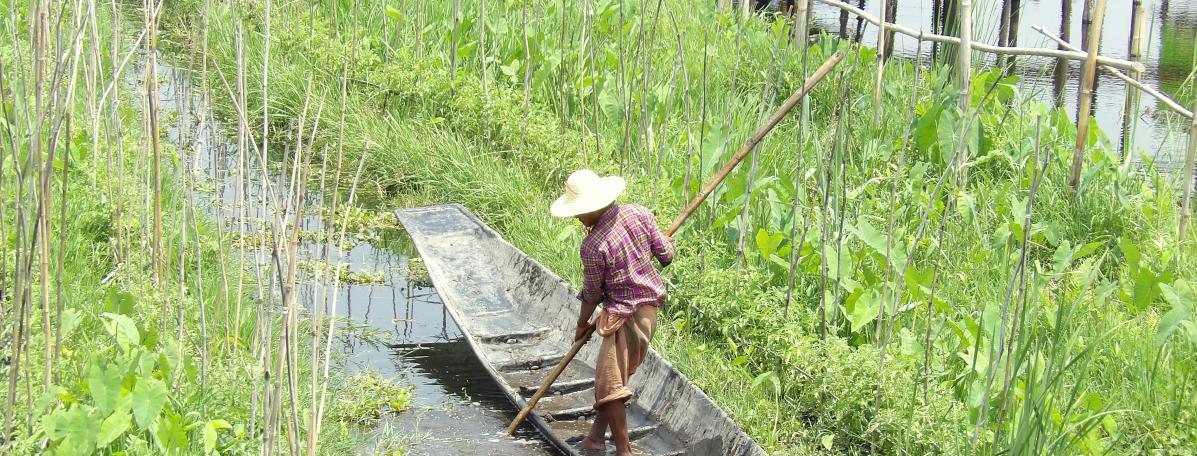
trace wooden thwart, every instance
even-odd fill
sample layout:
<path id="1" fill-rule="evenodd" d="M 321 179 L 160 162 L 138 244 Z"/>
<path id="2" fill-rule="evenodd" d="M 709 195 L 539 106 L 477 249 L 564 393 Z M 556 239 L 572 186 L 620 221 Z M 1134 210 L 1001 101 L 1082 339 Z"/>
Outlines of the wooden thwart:
<path id="1" fill-rule="evenodd" d="M 695 197 L 664 233 L 668 236 L 672 236 L 735 167 L 741 163 L 755 147 L 788 113 L 806 95 L 844 58 L 842 52 L 837 52 L 825 61 L 805 83 L 757 130 L 732 158 Z M 583 337 L 575 342 L 556 368 L 546 378 L 535 394 L 529 399 L 524 407 L 506 430 L 507 435 L 512 435 L 573 359 L 594 333 L 595 327 L 592 322 Z"/>

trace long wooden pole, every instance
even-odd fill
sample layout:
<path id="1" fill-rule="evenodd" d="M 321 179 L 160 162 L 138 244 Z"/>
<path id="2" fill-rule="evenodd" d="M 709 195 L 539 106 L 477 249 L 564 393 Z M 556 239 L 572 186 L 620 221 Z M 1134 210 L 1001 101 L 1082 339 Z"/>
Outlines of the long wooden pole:
<path id="1" fill-rule="evenodd" d="M 779 122 L 791 109 L 843 59 L 843 54 L 838 52 L 824 62 L 799 90 L 789 97 L 777 111 L 749 139 L 724 167 L 715 174 L 709 183 L 700 190 L 683 211 L 667 229 L 666 234 L 671 236 L 679 229 L 682 224 L 702 203 L 728 175 Z"/>
<path id="2" fill-rule="evenodd" d="M 665 232 L 666 236 L 672 236 L 677 230 L 695 211 L 701 204 L 727 176 L 780 121 L 791 109 L 843 59 L 843 52 L 838 52 L 832 56 L 807 80 L 805 84 L 788 99 L 748 141 L 696 196 L 686 208 L 674 221 Z M 558 365 L 546 378 L 538 390 L 529 400 L 504 433 L 510 436 L 520 426 L 541 398 L 591 337 L 595 329 L 595 324 L 591 324 L 583 337 L 577 340 Z"/>
<path id="3" fill-rule="evenodd" d="M 1093 97 L 1093 87 L 1096 74 L 1097 56 L 1099 48 L 1101 31 L 1106 5 L 1106 0 L 1094 0 L 1091 23 L 1089 27 L 1088 46 L 1088 58 L 1085 62 L 1081 89 L 1077 112 L 1077 138 L 1072 163 L 1069 185 L 1074 192 L 1078 189 L 1088 132 L 1090 113 Z"/>

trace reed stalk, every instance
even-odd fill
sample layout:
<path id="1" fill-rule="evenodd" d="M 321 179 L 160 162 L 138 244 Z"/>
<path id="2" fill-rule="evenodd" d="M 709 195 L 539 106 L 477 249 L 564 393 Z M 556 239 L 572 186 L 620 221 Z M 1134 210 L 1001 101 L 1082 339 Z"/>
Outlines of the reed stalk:
<path id="1" fill-rule="evenodd" d="M 1078 190 L 1080 183 L 1081 172 L 1088 135 L 1091 108 L 1093 99 L 1093 87 L 1096 76 L 1096 69 L 1102 25 L 1105 13 L 1106 0 L 1093 0 L 1092 23 L 1088 29 L 1088 58 L 1085 62 L 1083 69 L 1077 112 L 1077 136 L 1075 149 L 1073 154 L 1069 185 L 1074 192 Z"/>

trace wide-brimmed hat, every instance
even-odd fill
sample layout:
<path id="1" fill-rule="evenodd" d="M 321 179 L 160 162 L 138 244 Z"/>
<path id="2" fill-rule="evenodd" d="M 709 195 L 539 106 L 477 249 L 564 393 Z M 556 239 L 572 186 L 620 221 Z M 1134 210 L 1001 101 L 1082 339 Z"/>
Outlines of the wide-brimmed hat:
<path id="1" fill-rule="evenodd" d="M 565 193 L 556 200 L 551 206 L 550 211 L 553 216 L 560 217 L 572 217 L 602 209 L 613 203 L 626 187 L 626 182 L 622 177 L 616 176 L 601 177 L 589 169 L 582 169 L 571 173 L 565 184 Z"/>

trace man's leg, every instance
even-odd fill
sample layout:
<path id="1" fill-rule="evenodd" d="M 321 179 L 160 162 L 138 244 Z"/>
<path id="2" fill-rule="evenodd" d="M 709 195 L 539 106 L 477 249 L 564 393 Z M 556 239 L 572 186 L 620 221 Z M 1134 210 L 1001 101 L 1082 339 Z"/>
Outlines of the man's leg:
<path id="1" fill-rule="evenodd" d="M 621 400 L 615 400 L 603 406 L 602 410 L 610 427 L 613 439 L 619 456 L 631 456 L 632 452 L 628 433 L 625 403 Z"/>
<path id="2" fill-rule="evenodd" d="M 607 431 L 608 421 L 604 413 L 600 410 L 597 414 L 587 437 L 576 446 L 582 449 L 587 449 L 606 450 L 606 440 L 605 435 Z"/>

